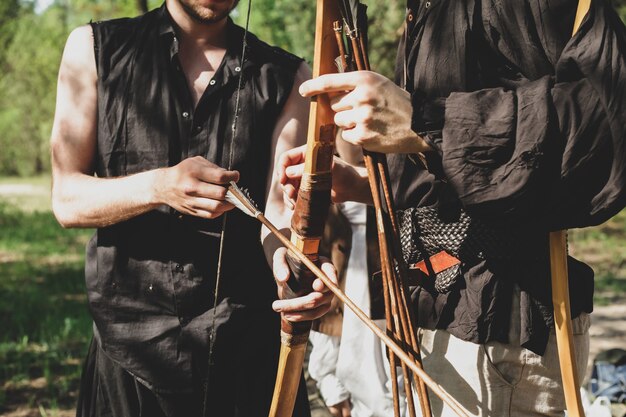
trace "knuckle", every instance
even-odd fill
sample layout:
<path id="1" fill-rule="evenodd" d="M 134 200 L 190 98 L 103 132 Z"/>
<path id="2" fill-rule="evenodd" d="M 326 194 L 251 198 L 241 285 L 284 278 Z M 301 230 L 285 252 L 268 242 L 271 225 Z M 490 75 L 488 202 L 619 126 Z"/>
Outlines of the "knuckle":
<path id="1" fill-rule="evenodd" d="M 228 176 L 225 171 L 221 170 L 217 172 L 215 176 L 216 182 L 217 182 L 222 184 L 228 182 Z"/>
<path id="2" fill-rule="evenodd" d="M 373 120 L 374 116 L 374 112 L 371 106 L 364 106 L 361 112 L 361 121 L 365 124 L 370 124 Z"/>
<path id="3" fill-rule="evenodd" d="M 182 185 L 182 189 L 185 194 L 187 195 L 191 195 L 196 193 L 197 191 L 197 185 L 195 181 L 185 181 Z"/>
<path id="4" fill-rule="evenodd" d="M 225 200 L 226 197 L 228 192 L 228 189 L 224 187 L 220 187 L 217 189 L 216 196 L 217 198 L 221 200 Z"/>
<path id="5" fill-rule="evenodd" d="M 361 135 L 357 135 L 352 139 L 352 143 L 358 146 L 364 146 L 365 142 L 365 140 L 363 136 Z"/>
<path id="6" fill-rule="evenodd" d="M 361 74 L 361 81 L 368 84 L 374 82 L 374 78 L 375 78 L 372 72 L 368 71 L 362 71 Z"/>
<path id="7" fill-rule="evenodd" d="M 206 207 L 207 211 L 212 212 L 214 212 L 219 211 L 220 205 L 217 201 L 211 200 L 207 202 Z"/>
<path id="8" fill-rule="evenodd" d="M 206 213 L 207 220 L 208 219 L 214 219 L 218 217 L 219 217 L 220 213 L 215 210 L 208 208 L 205 213 Z"/>
<path id="9" fill-rule="evenodd" d="M 378 104 L 378 98 L 374 92 L 370 92 L 372 93 L 366 95 L 364 98 L 363 103 L 367 108 L 372 109 L 372 108 L 377 106 Z"/>

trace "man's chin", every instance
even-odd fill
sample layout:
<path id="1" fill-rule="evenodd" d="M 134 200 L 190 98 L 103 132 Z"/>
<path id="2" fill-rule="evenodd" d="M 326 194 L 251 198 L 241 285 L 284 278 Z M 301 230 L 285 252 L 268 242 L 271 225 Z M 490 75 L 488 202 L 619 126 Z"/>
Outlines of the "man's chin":
<path id="1" fill-rule="evenodd" d="M 195 21 L 202 24 L 214 24 L 223 21 L 237 5 L 238 1 L 233 2 L 230 0 L 207 0 L 193 1 L 178 0 L 187 14 Z"/>
<path id="2" fill-rule="evenodd" d="M 214 5 L 211 7 L 205 7 L 198 5 L 191 5 L 181 2 L 182 7 L 188 16 L 198 23 L 209 25 L 217 23 L 225 19 L 232 10 L 225 5 L 221 7 Z M 225 0 L 223 3 L 227 3 Z"/>

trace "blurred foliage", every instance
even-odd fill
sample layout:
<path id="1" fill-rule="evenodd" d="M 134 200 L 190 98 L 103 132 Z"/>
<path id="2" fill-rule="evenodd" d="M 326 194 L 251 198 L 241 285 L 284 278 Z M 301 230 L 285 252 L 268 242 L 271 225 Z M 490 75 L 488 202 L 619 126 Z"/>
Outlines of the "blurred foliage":
<path id="1" fill-rule="evenodd" d="M 87 22 L 125 16 L 132 16 L 159 5 L 161 0 L 38 0 L 51 4 L 37 3 L 33 0 L 0 0 L 0 68 L 0 175 L 24 176 L 49 172 L 49 141 L 55 103 L 57 73 L 64 43 L 71 29 Z M 314 0 L 253 0 L 250 29 L 267 42 L 280 46 L 310 61 L 312 56 L 315 4 Z M 370 58 L 372 69 L 392 77 L 397 42 L 401 32 L 405 0 L 364 0 L 369 7 L 370 29 Z M 239 24 L 244 24 L 247 2 L 243 0 L 232 15 Z M 626 0 L 615 0 L 614 5 L 626 21 Z"/>
<path id="2" fill-rule="evenodd" d="M 262 39 L 269 43 L 283 48 L 311 62 L 313 53 L 313 47 L 315 20 L 315 2 L 311 0 L 253 0 L 250 24 L 250 30 Z M 402 30 L 406 0 L 396 0 L 374 1 L 362 0 L 368 7 L 368 16 L 371 36 L 369 48 L 370 60 L 372 69 L 392 78 L 397 46 Z M 241 25 L 245 25 L 245 16 L 247 9 L 247 2 L 241 1 L 235 15 L 235 21 Z"/>
<path id="3" fill-rule="evenodd" d="M 51 130 L 55 104 L 57 73 L 66 38 L 72 29 L 90 21 L 138 14 L 144 3 L 140 0 L 56 0 L 43 11 L 37 11 L 37 3 L 18 0 L 0 0 L 0 42 L 7 47 L 0 49 L 0 174 L 22 176 L 49 172 L 49 137 Z M 157 6 L 156 0 L 152 6 Z"/>

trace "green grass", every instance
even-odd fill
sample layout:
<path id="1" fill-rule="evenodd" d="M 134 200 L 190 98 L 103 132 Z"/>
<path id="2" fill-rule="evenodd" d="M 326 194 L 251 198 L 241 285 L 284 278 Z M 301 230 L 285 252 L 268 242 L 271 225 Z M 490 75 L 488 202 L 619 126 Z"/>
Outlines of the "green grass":
<path id="1" fill-rule="evenodd" d="M 83 273 L 83 256 L 85 244 L 92 232 L 88 230 L 64 230 L 57 223 L 49 209 L 49 203 L 39 212 L 37 205 L 44 197 L 35 194 L 21 197 L 21 201 L 29 204 L 17 206 L 4 199 L 0 201 L 0 324 L 0 414 L 16 405 L 43 410 L 53 410 L 49 415 L 55 415 L 56 408 L 73 406 L 83 358 L 88 345 L 91 332 L 91 320 L 87 309 Z"/>
<path id="2" fill-rule="evenodd" d="M 91 319 L 87 309 L 83 272 L 84 248 L 92 230 L 64 230 L 56 222 L 50 210 L 49 193 L 49 177 L 39 177 L 34 179 L 0 179 L 0 186 L 12 186 L 13 194 L 0 193 L 0 415 L 17 408 L 28 411 L 27 416 L 44 416 L 71 415 L 70 409 L 74 406 L 82 363 L 91 335 Z M 626 210 L 604 225 L 570 232 L 570 250 L 573 255 L 591 264 L 596 272 L 596 304 L 623 302 L 626 291 Z"/>
<path id="3" fill-rule="evenodd" d="M 607 222 L 597 227 L 569 231 L 570 254 L 586 262 L 592 266 L 596 274 L 595 283 L 595 293 L 594 300 L 597 305 L 604 305 L 615 302 L 624 302 L 626 291 L 626 209 Z"/>

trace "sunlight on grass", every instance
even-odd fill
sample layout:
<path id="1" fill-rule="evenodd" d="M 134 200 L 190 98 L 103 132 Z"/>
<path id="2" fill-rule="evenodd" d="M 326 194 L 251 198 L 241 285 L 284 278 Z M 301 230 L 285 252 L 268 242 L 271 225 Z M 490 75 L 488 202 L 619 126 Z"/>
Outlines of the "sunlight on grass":
<path id="1" fill-rule="evenodd" d="M 47 211 L 51 211 L 51 180 L 50 176 L 39 176 L 37 177 L 28 177 L 24 178 L 16 177 L 0 178 L 0 202 L 11 206 L 18 207 L 24 212 Z"/>
<path id="2" fill-rule="evenodd" d="M 58 225 L 50 211 L 49 192 L 49 177 L 38 177 L 34 179 L 0 179 L 0 320 L 2 330 L 0 334 L 0 414 L 20 406 L 47 416 L 69 416 L 75 403 L 82 363 L 91 335 L 91 318 L 88 312 L 84 281 L 84 248 L 93 231 L 76 229 L 65 230 Z M 596 272 L 595 303 L 600 305 L 624 301 L 626 286 L 626 210 L 608 222 L 598 227 L 570 231 L 569 240 L 571 254 L 591 264 Z"/>
<path id="3" fill-rule="evenodd" d="M 599 305 L 604 305 L 614 302 L 624 302 L 626 291 L 626 209 L 600 226 L 584 229 L 572 230 L 569 234 L 570 253 L 577 258 L 590 264 L 596 273 L 594 302 Z"/>
<path id="4" fill-rule="evenodd" d="M 49 209 L 48 179 L 42 177 L 30 182 L 0 180 L 0 190 L 15 192 L 13 200 L 6 198 L 5 192 L 0 200 L 0 318 L 3 330 L 0 334 L 0 393 L 0 415 L 13 404 L 25 405 L 47 411 L 47 415 L 59 415 L 59 408 L 70 408 L 74 405 L 82 363 L 91 335 L 91 319 L 88 312 L 84 284 L 84 247 L 93 230 L 64 230 L 58 225 Z"/>

